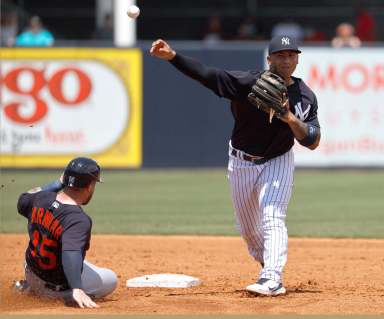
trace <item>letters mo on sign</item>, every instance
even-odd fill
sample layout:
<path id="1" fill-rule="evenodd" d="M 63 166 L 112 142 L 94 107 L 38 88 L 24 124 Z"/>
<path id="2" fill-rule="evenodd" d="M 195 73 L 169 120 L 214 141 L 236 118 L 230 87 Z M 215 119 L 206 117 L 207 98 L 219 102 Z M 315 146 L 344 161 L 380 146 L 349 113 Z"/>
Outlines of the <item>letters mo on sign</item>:
<path id="1" fill-rule="evenodd" d="M 298 166 L 384 166 L 384 106 L 383 102 L 384 94 L 384 63 L 382 49 L 373 48 L 355 49 L 305 48 L 299 58 L 299 64 L 294 75 L 301 78 L 313 89 L 317 96 L 319 107 L 319 118 L 322 128 L 322 140 L 315 156 L 311 151 L 307 151 L 300 146 L 296 146 L 296 161 Z"/>
<path id="2" fill-rule="evenodd" d="M 63 166 L 75 154 L 91 156 L 99 160 L 103 166 L 118 167 L 137 167 L 141 165 L 141 56 L 140 50 L 82 49 L 18 50 L 2 50 L 2 56 L 6 55 L 2 62 L 1 75 L 1 123 L 0 127 L 1 151 L 1 166 Z"/>

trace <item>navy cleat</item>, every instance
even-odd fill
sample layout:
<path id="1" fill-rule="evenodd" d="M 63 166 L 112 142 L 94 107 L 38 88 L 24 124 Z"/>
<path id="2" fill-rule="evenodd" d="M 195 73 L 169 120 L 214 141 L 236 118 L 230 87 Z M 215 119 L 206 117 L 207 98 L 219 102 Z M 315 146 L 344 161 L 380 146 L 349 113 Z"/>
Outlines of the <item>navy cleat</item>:
<path id="1" fill-rule="evenodd" d="M 27 281 L 25 280 L 19 280 L 14 283 L 13 288 L 16 292 L 21 292 L 19 293 L 27 292 L 29 287 L 29 285 Z"/>

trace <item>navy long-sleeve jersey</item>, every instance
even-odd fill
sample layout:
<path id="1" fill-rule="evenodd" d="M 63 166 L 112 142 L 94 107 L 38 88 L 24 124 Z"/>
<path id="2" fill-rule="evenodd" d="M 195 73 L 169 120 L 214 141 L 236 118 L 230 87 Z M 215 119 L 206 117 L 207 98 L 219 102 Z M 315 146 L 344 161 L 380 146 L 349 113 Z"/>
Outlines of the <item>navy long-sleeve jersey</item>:
<path id="1" fill-rule="evenodd" d="M 24 193 L 19 197 L 18 206 L 18 212 L 28 219 L 28 231 L 30 239 L 25 255 L 28 267 L 39 277 L 46 282 L 70 288 L 62 264 L 62 251 L 77 251 L 81 252 L 83 259 L 90 245 L 92 222 L 91 218 L 86 214 L 80 206 L 63 204 L 56 201 L 57 194 L 54 192 L 41 191 L 36 193 Z"/>
<path id="2" fill-rule="evenodd" d="M 211 90 L 217 95 L 231 100 L 231 111 L 235 121 L 231 139 L 232 146 L 249 154 L 269 158 L 273 158 L 283 154 L 292 148 L 294 144 L 294 136 L 292 131 L 288 125 L 279 119 L 274 118 L 271 124 L 269 121 L 269 115 L 250 103 L 247 98 L 252 86 L 260 76 L 263 71 L 227 71 L 206 66 L 194 59 L 182 55 L 178 53 L 170 62 L 179 70 L 188 76 L 199 82 Z M 302 121 L 320 127 L 317 116 L 317 110 L 318 108 L 316 96 L 310 88 L 300 78 L 292 77 L 294 83 L 287 87 L 290 106 L 290 110 Z"/>

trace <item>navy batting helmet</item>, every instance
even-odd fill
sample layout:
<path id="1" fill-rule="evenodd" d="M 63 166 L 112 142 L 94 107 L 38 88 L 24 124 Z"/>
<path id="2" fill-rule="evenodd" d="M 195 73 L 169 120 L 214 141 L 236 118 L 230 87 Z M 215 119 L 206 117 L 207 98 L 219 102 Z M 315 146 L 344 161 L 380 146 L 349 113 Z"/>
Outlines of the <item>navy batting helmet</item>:
<path id="1" fill-rule="evenodd" d="M 84 157 L 79 157 L 71 160 L 67 166 L 64 172 L 63 179 L 63 183 L 65 186 L 72 187 L 82 188 L 86 187 L 94 180 L 101 182 L 100 173 L 100 167 L 97 162 L 92 159 Z"/>

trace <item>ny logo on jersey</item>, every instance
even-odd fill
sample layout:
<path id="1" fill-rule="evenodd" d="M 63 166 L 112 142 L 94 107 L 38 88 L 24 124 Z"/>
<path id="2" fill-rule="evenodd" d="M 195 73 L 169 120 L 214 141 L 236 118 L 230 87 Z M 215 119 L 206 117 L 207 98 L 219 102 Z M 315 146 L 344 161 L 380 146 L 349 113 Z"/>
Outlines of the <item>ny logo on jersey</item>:
<path id="1" fill-rule="evenodd" d="M 294 106 L 295 108 L 295 116 L 298 118 L 302 121 L 303 121 L 308 117 L 311 106 L 311 104 L 308 104 L 308 106 L 304 111 L 302 108 L 301 102 L 299 102 Z"/>
<path id="2" fill-rule="evenodd" d="M 284 37 L 280 40 L 282 41 L 282 45 L 289 45 L 290 43 L 290 39 L 288 37 Z"/>

